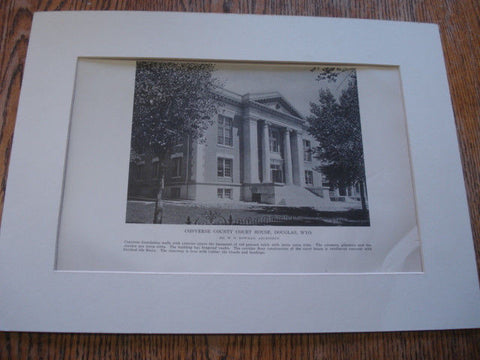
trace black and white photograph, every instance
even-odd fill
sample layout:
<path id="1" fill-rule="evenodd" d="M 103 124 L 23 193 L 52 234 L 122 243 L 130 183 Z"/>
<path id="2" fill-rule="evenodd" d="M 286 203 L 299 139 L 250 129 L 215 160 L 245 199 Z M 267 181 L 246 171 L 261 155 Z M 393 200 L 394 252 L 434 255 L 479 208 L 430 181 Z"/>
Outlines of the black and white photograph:
<path id="1" fill-rule="evenodd" d="M 369 209 L 356 69 L 338 66 L 236 63 L 216 63 L 158 61 L 137 61 L 136 65 L 126 215 L 126 223 L 205 225 L 341 226 L 370 226 Z"/>

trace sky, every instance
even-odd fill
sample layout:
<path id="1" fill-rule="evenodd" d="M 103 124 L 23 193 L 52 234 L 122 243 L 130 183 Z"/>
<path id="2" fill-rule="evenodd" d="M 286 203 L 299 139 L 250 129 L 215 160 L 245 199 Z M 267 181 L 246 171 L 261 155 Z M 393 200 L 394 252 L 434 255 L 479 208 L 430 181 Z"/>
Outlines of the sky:
<path id="1" fill-rule="evenodd" d="M 291 65 L 269 64 L 249 64 L 227 63 L 217 63 L 216 66 L 215 76 L 223 83 L 225 89 L 235 92 L 241 95 L 248 93 L 278 92 L 305 117 L 310 115 L 310 102 L 318 102 L 318 93 L 321 88 L 329 88 L 335 96 L 338 96 L 341 92 L 348 84 L 345 78 L 346 76 L 342 74 L 335 83 L 330 83 L 316 80 L 318 73 L 317 71 L 312 72 L 313 65 Z"/>

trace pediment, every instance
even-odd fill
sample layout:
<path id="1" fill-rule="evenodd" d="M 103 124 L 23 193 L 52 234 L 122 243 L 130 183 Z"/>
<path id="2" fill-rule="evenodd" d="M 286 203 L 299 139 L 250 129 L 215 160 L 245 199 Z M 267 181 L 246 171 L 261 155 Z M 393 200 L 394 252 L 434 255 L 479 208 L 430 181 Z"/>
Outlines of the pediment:
<path id="1" fill-rule="evenodd" d="M 302 118 L 301 114 L 278 92 L 274 92 L 276 93 L 256 94 L 250 97 L 251 100 L 275 110 L 295 117 Z"/>

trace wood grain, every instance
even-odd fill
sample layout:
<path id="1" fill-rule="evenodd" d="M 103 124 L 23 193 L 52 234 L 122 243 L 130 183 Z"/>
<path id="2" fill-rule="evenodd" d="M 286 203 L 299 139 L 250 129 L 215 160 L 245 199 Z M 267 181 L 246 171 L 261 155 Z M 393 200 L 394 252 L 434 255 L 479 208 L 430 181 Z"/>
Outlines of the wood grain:
<path id="1" fill-rule="evenodd" d="M 463 165 L 478 264 L 480 259 L 480 41 L 480 3 L 476 0 L 426 0 L 422 1 L 390 0 L 363 1 L 359 0 L 316 1 L 312 0 L 277 1 L 273 0 L 177 0 L 158 1 L 140 0 L 102 0 L 94 1 L 66 0 L 10 1 L 0 0 L 1 37 L 0 44 L 0 174 L 1 178 L 0 199 L 3 208 L 6 178 L 19 95 L 33 12 L 61 10 L 129 10 L 217 12 L 344 17 L 426 22 L 438 23 L 440 27 Z M 221 335 L 216 336 L 148 335 L 53 334 L 45 333 L 0 333 L 0 359 L 234 359 L 480 359 L 480 330 L 475 330 L 418 332 L 341 334 L 287 335 Z"/>

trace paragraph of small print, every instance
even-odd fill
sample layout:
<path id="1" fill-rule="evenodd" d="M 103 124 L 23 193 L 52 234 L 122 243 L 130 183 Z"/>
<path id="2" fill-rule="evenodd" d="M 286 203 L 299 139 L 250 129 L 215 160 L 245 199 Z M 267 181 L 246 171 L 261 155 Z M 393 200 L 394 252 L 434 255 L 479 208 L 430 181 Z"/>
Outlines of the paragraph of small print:
<path id="1" fill-rule="evenodd" d="M 222 241 L 208 242 L 167 241 L 137 241 L 125 240 L 123 246 L 123 252 L 154 253 L 158 253 L 205 254 L 232 255 L 262 255 L 273 252 L 300 252 L 304 253 L 309 252 L 319 252 L 324 253 L 329 252 L 372 251 L 372 245 L 367 243 L 356 244 L 352 243 L 328 243 L 280 242 L 226 242 Z"/>

